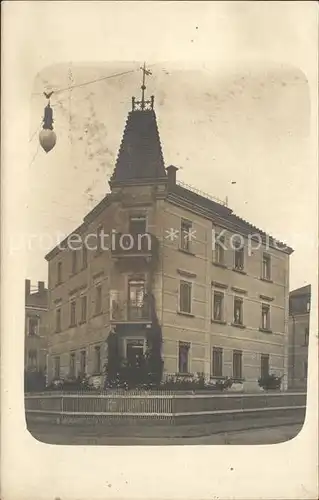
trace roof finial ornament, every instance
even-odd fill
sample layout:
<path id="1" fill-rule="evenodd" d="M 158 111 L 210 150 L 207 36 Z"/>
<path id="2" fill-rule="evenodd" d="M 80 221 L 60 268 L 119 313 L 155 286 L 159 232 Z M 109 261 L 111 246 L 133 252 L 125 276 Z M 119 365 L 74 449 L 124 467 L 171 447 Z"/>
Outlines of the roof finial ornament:
<path id="1" fill-rule="evenodd" d="M 146 70 L 146 66 L 145 61 L 143 65 L 139 68 L 142 70 L 142 83 L 141 88 L 142 92 L 141 101 L 137 101 L 133 96 L 132 101 L 132 109 L 133 111 L 137 111 L 152 110 L 154 105 L 154 96 L 150 96 L 152 97 L 148 100 L 145 100 L 145 92 L 146 88 L 145 81 L 145 77 L 148 76 L 152 75 L 151 71 L 147 69 Z"/>
<path id="2" fill-rule="evenodd" d="M 142 96 L 141 105 L 143 111 L 145 108 L 145 92 L 146 88 L 145 83 L 145 77 L 146 75 L 149 76 L 152 74 L 151 71 L 146 69 L 146 68 L 145 61 L 143 67 L 140 67 L 141 71 L 142 69 L 143 76 L 141 90 L 142 88 Z"/>

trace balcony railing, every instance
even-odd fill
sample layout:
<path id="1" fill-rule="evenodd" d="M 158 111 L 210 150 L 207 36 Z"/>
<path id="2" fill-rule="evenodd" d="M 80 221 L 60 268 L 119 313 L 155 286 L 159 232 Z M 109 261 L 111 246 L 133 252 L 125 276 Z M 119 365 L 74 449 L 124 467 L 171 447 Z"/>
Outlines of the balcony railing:
<path id="1" fill-rule="evenodd" d="M 150 306 L 146 298 L 142 303 L 138 304 L 132 301 L 127 301 L 113 300 L 111 306 L 111 322 L 116 323 L 136 323 L 151 322 L 151 317 Z"/>
<path id="2" fill-rule="evenodd" d="M 153 234 L 149 233 L 138 234 L 122 233 L 116 233 L 112 238 L 112 245 L 111 249 L 112 255 L 119 258 L 132 257 L 154 257 L 157 255 L 159 243 L 157 238 Z"/>

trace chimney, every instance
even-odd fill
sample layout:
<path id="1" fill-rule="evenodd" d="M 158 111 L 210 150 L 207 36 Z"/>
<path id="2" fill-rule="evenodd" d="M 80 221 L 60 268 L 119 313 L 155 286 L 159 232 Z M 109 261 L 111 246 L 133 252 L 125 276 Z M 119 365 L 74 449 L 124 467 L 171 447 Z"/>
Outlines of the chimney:
<path id="1" fill-rule="evenodd" d="M 178 169 L 178 168 L 172 165 L 171 165 L 166 168 L 166 169 L 168 177 L 168 182 L 170 186 L 172 186 L 176 185 L 176 173 Z"/>
<path id="2" fill-rule="evenodd" d="M 38 292 L 39 294 L 43 294 L 45 290 L 45 282 L 43 281 L 38 281 Z"/>
<path id="3" fill-rule="evenodd" d="M 25 296 L 29 296 L 30 295 L 31 287 L 31 281 L 28 279 L 26 279 L 25 282 Z"/>

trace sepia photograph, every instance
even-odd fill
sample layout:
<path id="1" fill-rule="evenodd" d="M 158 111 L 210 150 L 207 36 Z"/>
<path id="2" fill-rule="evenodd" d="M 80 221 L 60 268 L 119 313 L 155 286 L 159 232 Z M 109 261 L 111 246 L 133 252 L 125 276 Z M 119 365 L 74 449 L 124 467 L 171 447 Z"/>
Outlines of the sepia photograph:
<path id="1" fill-rule="evenodd" d="M 212 452 L 217 467 L 219 454 L 229 460 L 228 475 L 248 452 L 246 466 L 259 468 L 266 455 L 299 459 L 317 438 L 318 304 L 317 219 L 317 110 L 313 95 L 317 83 L 316 14 L 311 22 L 312 2 L 288 2 L 197 2 L 129 2 L 45 2 L 5 5 L 8 26 L 16 26 L 9 36 L 20 36 L 21 58 L 14 63 L 6 52 L 5 61 L 12 73 L 28 65 L 29 84 L 14 82 L 22 92 L 15 105 L 23 108 L 23 146 L 16 145 L 5 150 L 2 215 L 5 222 L 2 298 L 6 304 L 2 320 L 3 356 L 5 425 L 23 425 L 25 455 L 33 449 L 39 468 L 26 480 L 28 495 L 13 486 L 3 500 L 34 498 L 37 480 L 48 465 L 61 460 L 38 499 L 120 498 L 142 498 L 135 488 L 112 490 L 112 479 L 91 496 L 79 484 L 92 482 L 101 472 L 80 478 L 71 494 L 63 481 L 78 474 L 73 457 L 95 456 L 100 468 L 112 449 L 116 474 L 123 469 L 115 461 L 125 456 L 146 472 L 157 453 L 165 453 L 161 467 L 171 459 L 193 461 L 201 454 L 207 465 Z M 271 479 L 257 498 L 314 498 L 316 452 L 309 453 L 309 489 L 289 489 L 285 482 L 298 470 L 297 461 L 290 471 L 276 467 L 274 477 L 283 476 L 280 488 Z M 215 497 L 204 485 L 189 495 L 184 487 L 182 497 L 172 490 L 172 498 L 252 498 L 244 488 L 236 493 L 235 479 L 231 488 Z M 36 11 L 41 21 L 36 42 L 17 32 L 21 21 L 13 21 L 13 14 L 24 11 L 34 23 Z M 314 38 L 305 38 L 306 28 L 298 28 L 297 18 L 303 11 Z M 6 82 L 5 90 L 11 97 L 4 106 L 7 121 L 14 96 Z M 160 498 L 170 498 L 168 481 Z M 10 402 L 10 393 L 16 396 L 18 412 Z M 288 443 L 305 451 L 289 453 Z M 16 341 L 21 352 L 12 364 Z M 253 481 L 257 494 L 259 474 Z M 156 498 L 144 490 L 143 498 Z M 105 29 L 101 20 L 110 15 Z M 165 36 L 165 18 L 170 27 Z M 155 32 L 163 37 L 156 42 Z M 64 28 L 72 25 L 69 35 Z"/>
<path id="2" fill-rule="evenodd" d="M 42 272 L 39 281 L 26 277 L 25 404 L 28 429 L 40 441 L 65 444 L 253 444 L 281 442 L 296 436 L 304 421 L 306 404 L 308 347 L 311 288 L 302 270 L 292 264 L 293 248 L 259 227 L 274 228 L 276 236 L 289 235 L 284 220 L 272 222 L 276 204 L 276 177 L 269 175 L 280 161 L 291 160 L 294 153 L 302 157 L 309 110 L 307 82 L 300 70 L 279 66 L 227 69 L 175 69 L 172 64 L 133 63 L 100 66 L 67 64 L 49 68 L 36 77 L 32 99 L 34 131 L 29 144 L 35 152 L 30 165 L 30 176 L 42 165 L 54 165 L 43 212 L 36 214 L 38 179 L 30 184 L 30 228 L 28 232 L 30 265 Z M 261 185 L 271 187 L 273 208 L 263 212 L 269 192 L 250 198 L 244 179 L 252 168 Z M 279 134 L 282 143 L 274 152 L 272 147 Z M 46 231 L 36 233 L 45 218 Z M 261 150 L 263 157 L 252 164 Z M 286 195 L 287 207 L 294 201 Z M 233 163 L 240 151 L 243 158 Z"/>

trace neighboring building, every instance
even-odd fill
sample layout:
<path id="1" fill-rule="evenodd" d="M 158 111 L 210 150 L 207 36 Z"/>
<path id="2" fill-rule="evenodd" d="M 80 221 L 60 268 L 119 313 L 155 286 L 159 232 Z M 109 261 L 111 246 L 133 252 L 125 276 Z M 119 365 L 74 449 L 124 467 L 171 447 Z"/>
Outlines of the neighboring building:
<path id="1" fill-rule="evenodd" d="M 256 389 L 259 376 L 269 371 L 284 376 L 284 388 L 287 384 L 288 344 L 289 256 L 292 250 L 237 216 L 227 206 L 176 181 L 176 166 L 165 168 L 154 109 L 154 97 L 147 101 L 133 101 L 132 110 L 128 116 L 114 171 L 110 181 L 110 192 L 84 219 L 83 224 L 72 233 L 87 239 L 82 249 L 72 250 L 65 239 L 63 249 L 56 247 L 48 254 L 50 302 L 49 379 L 82 373 L 101 375 L 107 356 L 106 338 L 112 328 L 117 334 L 122 355 L 132 361 L 140 353 L 145 352 L 147 331 L 152 325 L 149 304 L 145 297 L 153 296 L 163 338 L 164 374 L 201 372 L 216 378 L 228 375 L 243 381 L 246 389 Z M 234 234 L 240 234 L 246 243 L 243 248 L 225 250 L 221 239 L 213 245 L 213 231 L 223 233 L 224 243 L 228 247 Z M 264 243 L 249 254 L 249 239 L 252 233 Z M 103 234 L 110 249 L 92 248 Z"/>
<path id="2" fill-rule="evenodd" d="M 48 291 L 43 281 L 39 281 L 37 287 L 31 287 L 31 281 L 27 279 L 25 282 L 25 369 L 29 371 L 46 371 L 47 341 L 48 330 L 47 326 L 48 316 Z"/>
<path id="3" fill-rule="evenodd" d="M 311 286 L 309 285 L 291 291 L 289 298 L 289 365 L 288 384 L 289 388 L 307 388 L 308 363 L 309 324 L 310 316 L 311 294 Z"/>

